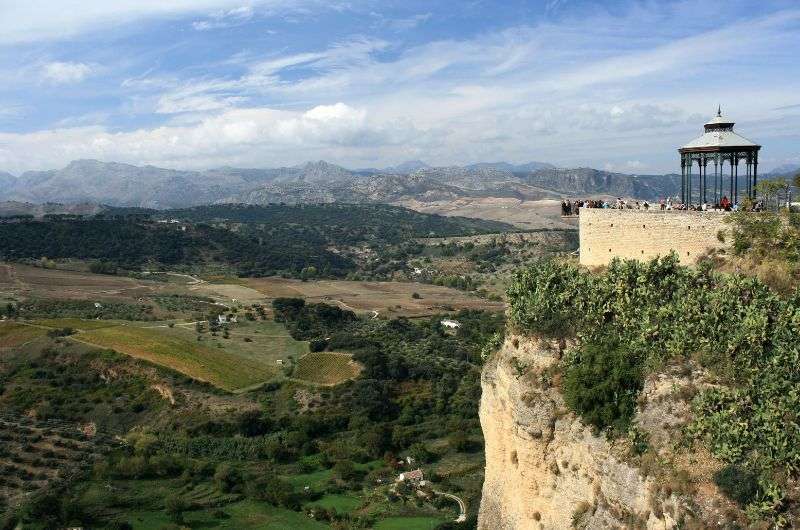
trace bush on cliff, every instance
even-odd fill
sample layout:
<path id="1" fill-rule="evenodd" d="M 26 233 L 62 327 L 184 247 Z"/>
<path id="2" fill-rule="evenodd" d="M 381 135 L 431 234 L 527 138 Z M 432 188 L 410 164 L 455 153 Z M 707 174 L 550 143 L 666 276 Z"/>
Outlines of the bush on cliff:
<path id="1" fill-rule="evenodd" d="M 564 397 L 567 404 L 583 418 L 585 422 L 599 429 L 609 428 L 616 433 L 627 432 L 636 409 L 636 397 L 642 386 L 643 380 L 641 366 L 636 355 L 615 343 L 608 342 L 600 344 L 588 344 L 583 346 L 577 354 L 576 360 L 566 368 L 564 380 Z"/>

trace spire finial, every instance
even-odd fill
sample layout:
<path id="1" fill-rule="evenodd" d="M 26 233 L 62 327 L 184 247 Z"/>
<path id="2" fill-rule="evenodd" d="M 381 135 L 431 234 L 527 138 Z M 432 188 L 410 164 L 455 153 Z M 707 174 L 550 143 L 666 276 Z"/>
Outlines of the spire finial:
<path id="1" fill-rule="evenodd" d="M 717 116 L 720 117 L 721 117 L 721 104 L 718 104 L 718 111 Z"/>

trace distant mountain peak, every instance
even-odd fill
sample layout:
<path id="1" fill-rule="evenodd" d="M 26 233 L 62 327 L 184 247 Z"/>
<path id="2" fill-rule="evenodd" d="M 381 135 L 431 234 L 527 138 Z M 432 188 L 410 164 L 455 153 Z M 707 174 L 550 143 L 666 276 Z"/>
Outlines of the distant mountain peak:
<path id="1" fill-rule="evenodd" d="M 417 171 L 421 169 L 426 169 L 431 167 L 426 163 L 420 160 L 410 160 L 389 168 L 384 169 L 387 172 L 405 174 L 411 173 Z"/>

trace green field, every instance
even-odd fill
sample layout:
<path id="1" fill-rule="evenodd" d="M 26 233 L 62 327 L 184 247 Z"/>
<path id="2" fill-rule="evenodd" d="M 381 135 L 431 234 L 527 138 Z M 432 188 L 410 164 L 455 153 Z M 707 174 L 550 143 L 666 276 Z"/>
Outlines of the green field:
<path id="1" fill-rule="evenodd" d="M 302 474 L 295 474 L 281 477 L 294 487 L 301 489 L 308 485 L 313 490 L 322 490 L 327 482 L 329 482 L 332 476 L 332 472 L 329 468 L 325 470 L 317 471 L 312 473 Z"/>
<path id="2" fill-rule="evenodd" d="M 185 526 L 191 528 L 211 528 L 253 530 L 321 530 L 329 527 L 310 519 L 302 513 L 274 507 L 267 504 L 253 501 L 241 501 L 222 508 L 226 518 L 215 518 L 212 510 L 185 512 L 184 516 Z M 159 530 L 168 526 L 171 522 L 164 512 L 148 512 L 134 512 L 127 515 L 125 519 L 132 524 L 135 530 Z"/>
<path id="3" fill-rule="evenodd" d="M 270 378 L 275 372 L 265 363 L 253 362 L 222 349 L 215 349 L 159 329 L 117 326 L 88 331 L 77 336 L 78 340 L 110 349 L 174 369 L 196 379 L 205 381 L 227 390 L 234 390 L 238 388 L 252 385 Z"/>
<path id="4" fill-rule="evenodd" d="M 432 517 L 424 517 L 391 517 L 380 521 L 375 524 L 374 530 L 433 530 L 443 520 Z"/>
<path id="5" fill-rule="evenodd" d="M 98 320 L 89 320 L 74 318 L 62 318 L 60 319 L 39 319 L 31 321 L 32 324 L 56 329 L 57 328 L 72 328 L 76 330 L 92 330 L 115 326 L 123 322 L 120 321 Z"/>
<path id="6" fill-rule="evenodd" d="M 345 495 L 327 494 L 318 500 L 308 503 L 308 506 L 318 506 L 327 509 L 335 509 L 339 514 L 348 513 L 358 508 L 362 504 L 361 500 L 353 496 Z"/>
<path id="7" fill-rule="evenodd" d="M 17 323 L 11 322 L 0 322 L 0 348 L 6 348 L 17 347 L 36 339 L 45 335 L 47 331 L 44 329 Z"/>
<path id="8" fill-rule="evenodd" d="M 300 359 L 294 372 L 294 377 L 301 380 L 320 385 L 335 385 L 356 377 L 360 372 L 361 368 L 352 358 L 350 354 L 320 352 L 307 354 Z"/>

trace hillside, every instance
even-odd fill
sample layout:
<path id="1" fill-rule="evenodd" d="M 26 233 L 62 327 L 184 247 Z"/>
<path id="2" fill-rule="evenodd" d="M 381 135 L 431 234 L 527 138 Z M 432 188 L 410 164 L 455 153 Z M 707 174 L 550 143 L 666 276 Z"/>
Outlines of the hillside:
<path id="1" fill-rule="evenodd" d="M 97 217 L 81 220 L 69 219 L 31 220 L 0 224 L 0 259 L 15 260 L 40 258 L 94 260 L 136 270 L 147 264 L 192 267 L 225 266 L 245 276 L 281 273 L 293 275 L 314 273 L 329 277 L 342 276 L 357 269 L 357 261 L 367 248 L 370 254 L 387 247 L 407 243 L 422 237 L 464 236 L 514 230 L 511 226 L 497 222 L 424 214 L 403 208 L 384 205 L 328 205 L 268 206 L 220 205 L 178 210 L 107 209 Z M 381 263 L 375 256 L 371 262 Z"/>

